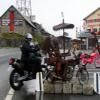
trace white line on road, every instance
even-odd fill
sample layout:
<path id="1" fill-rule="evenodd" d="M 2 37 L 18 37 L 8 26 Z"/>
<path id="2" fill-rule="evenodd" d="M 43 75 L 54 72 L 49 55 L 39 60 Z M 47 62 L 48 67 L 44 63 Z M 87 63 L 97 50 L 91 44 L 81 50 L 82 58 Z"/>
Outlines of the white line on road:
<path id="1" fill-rule="evenodd" d="M 27 81 L 28 84 L 25 84 L 29 86 L 27 87 L 26 85 L 27 89 L 28 92 L 33 92 L 34 94 L 35 91 L 44 91 L 43 86 L 42 73 L 37 73 L 37 75 L 35 76 L 37 76 L 35 81 L 37 82 L 36 85 L 36 87 L 34 87 L 34 85 L 33 86 L 31 85 L 34 84 L 34 81 L 35 80 Z M 6 100 L 12 100 L 13 96 L 15 91 L 11 88 L 10 89 L 5 99 Z M 36 88 L 36 90 L 34 89 Z M 32 83 L 31 84 L 31 82 L 32 82 Z"/>
<path id="2" fill-rule="evenodd" d="M 11 87 L 5 99 L 6 100 L 12 100 L 12 98 L 14 94 L 14 91 Z"/>

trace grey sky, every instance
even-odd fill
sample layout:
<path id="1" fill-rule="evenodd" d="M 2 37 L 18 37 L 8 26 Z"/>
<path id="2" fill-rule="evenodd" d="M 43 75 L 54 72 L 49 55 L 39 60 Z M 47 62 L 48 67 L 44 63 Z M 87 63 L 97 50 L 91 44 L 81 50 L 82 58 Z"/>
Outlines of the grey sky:
<path id="1" fill-rule="evenodd" d="M 62 31 L 54 32 L 52 29 L 53 26 L 58 24 L 62 22 L 61 12 L 65 13 L 64 14 L 64 18 L 66 23 L 72 23 L 76 26 L 74 27 L 79 27 L 79 29 L 82 24 L 82 22 L 83 18 L 90 14 L 90 13 L 99 7 L 100 7 L 100 0 L 32 0 L 32 11 L 33 15 L 37 16 L 36 17 L 36 20 L 34 20 L 41 24 L 43 25 L 43 26 L 49 33 L 57 35 L 61 35 L 62 33 Z M 2 15 L 5 10 L 11 5 L 14 4 L 15 6 L 15 1 L 17 0 L 1 0 L 0 3 L 0 15 Z M 71 30 L 66 30 L 66 32 L 70 32 L 70 36 L 73 37 L 75 37 L 75 28 Z"/>

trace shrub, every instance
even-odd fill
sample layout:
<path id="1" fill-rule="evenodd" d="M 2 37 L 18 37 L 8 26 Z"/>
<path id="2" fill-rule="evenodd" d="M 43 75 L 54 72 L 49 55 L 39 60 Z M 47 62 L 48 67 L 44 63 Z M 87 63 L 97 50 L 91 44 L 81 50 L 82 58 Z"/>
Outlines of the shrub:
<path id="1" fill-rule="evenodd" d="M 1 33 L 0 36 L 0 46 L 3 47 L 16 47 L 20 46 L 24 38 L 21 34 L 16 33 L 12 32 L 14 33 Z"/>

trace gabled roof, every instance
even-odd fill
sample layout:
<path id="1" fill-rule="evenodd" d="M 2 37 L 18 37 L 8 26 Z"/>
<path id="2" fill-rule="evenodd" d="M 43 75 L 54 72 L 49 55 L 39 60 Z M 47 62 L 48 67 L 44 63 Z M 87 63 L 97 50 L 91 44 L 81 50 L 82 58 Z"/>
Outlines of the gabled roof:
<path id="1" fill-rule="evenodd" d="M 51 34 L 44 29 L 41 24 L 40 24 L 36 22 L 32 22 L 33 26 L 34 24 L 35 26 L 36 27 L 38 31 L 42 33 L 42 35 L 46 36 L 50 36 Z"/>
<path id="2" fill-rule="evenodd" d="M 1 18 L 6 14 L 9 9 L 14 8 L 22 17 L 26 22 L 34 28 L 36 29 L 35 25 L 32 24 L 32 22 L 22 15 L 12 4 L 5 12 L 4 14 L 3 12 L 3 16 L 2 14 Z"/>
<path id="3" fill-rule="evenodd" d="M 97 11 L 100 10 L 100 8 L 98 8 L 95 10 L 86 17 L 82 20 L 85 20 Z"/>

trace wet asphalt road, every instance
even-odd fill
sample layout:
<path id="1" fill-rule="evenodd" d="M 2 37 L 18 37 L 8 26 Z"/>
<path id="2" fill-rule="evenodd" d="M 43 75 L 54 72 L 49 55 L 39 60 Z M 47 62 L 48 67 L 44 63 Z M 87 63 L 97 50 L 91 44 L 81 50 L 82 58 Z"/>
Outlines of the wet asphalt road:
<path id="1" fill-rule="evenodd" d="M 15 95 L 14 95 L 12 100 L 100 100 L 100 95 L 94 95 L 90 96 L 82 95 L 75 95 L 71 94 L 73 95 L 69 95 L 67 94 L 68 95 L 62 94 L 46 94 L 40 93 L 38 92 L 35 96 L 31 95 L 28 96 L 24 94 L 22 94 L 18 92 L 16 92 Z"/>
<path id="2" fill-rule="evenodd" d="M 18 49 L 0 49 L 0 100 L 4 100 L 8 92 L 10 87 L 9 84 L 9 77 L 10 71 L 8 71 L 8 66 L 9 68 L 8 62 L 9 58 L 13 56 L 14 57 L 18 57 L 19 55 L 18 51 L 17 53 Z"/>

